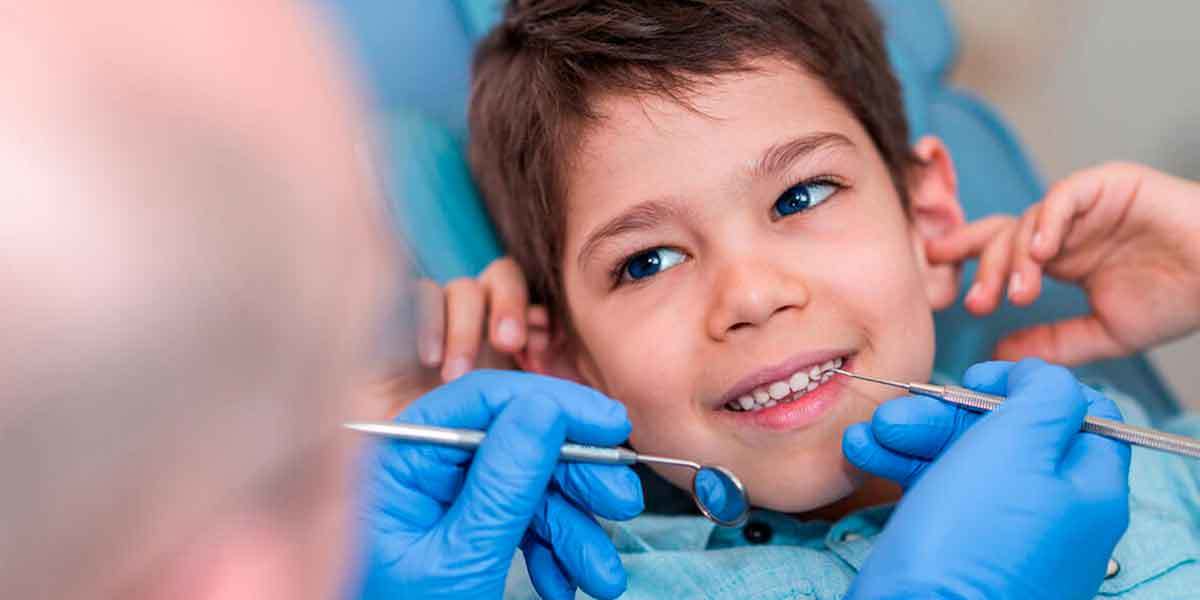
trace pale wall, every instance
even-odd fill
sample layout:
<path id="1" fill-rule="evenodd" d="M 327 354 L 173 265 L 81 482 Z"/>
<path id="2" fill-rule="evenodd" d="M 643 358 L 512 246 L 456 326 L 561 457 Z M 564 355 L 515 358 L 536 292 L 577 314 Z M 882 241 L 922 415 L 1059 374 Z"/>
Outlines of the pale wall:
<path id="1" fill-rule="evenodd" d="M 961 51 L 954 82 L 976 92 L 1001 112 L 1015 129 L 1047 182 L 1081 167 L 1111 159 L 1135 160 L 1183 176 L 1200 179 L 1200 16 L 1200 2 L 1104 0 L 944 0 L 961 33 Z M 1194 335 L 1150 352 L 1181 400 L 1200 408 L 1200 336 Z"/>

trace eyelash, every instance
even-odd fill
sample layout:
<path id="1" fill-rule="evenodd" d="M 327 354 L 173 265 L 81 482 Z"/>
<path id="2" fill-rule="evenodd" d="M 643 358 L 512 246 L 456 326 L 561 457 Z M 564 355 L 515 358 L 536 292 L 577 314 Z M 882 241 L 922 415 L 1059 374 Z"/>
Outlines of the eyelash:
<path id="1" fill-rule="evenodd" d="M 792 182 L 784 187 L 784 191 L 790 190 L 791 188 L 803 185 L 808 186 L 813 186 L 826 185 L 834 188 L 828 199 L 821 203 L 822 206 L 827 203 L 846 189 L 850 187 L 845 181 L 836 176 L 826 174 L 805 178 Z M 809 212 L 814 209 L 809 209 L 803 212 Z"/>
<path id="2" fill-rule="evenodd" d="M 610 271 L 609 276 L 613 289 L 627 285 L 635 285 L 647 282 L 654 277 L 648 277 L 638 280 L 624 281 L 624 274 L 634 259 L 647 252 L 659 249 L 680 250 L 667 246 L 656 245 L 642 248 L 628 255 L 617 263 Z M 834 188 L 828 199 L 820 204 L 825 205 L 850 186 L 835 176 L 829 175 L 820 175 L 799 180 L 785 186 L 783 191 L 802 185 L 812 186 L 827 185 Z M 785 215 L 778 217 L 771 217 L 776 221 L 795 215 Z M 808 212 L 814 209 L 809 209 L 802 212 Z"/>

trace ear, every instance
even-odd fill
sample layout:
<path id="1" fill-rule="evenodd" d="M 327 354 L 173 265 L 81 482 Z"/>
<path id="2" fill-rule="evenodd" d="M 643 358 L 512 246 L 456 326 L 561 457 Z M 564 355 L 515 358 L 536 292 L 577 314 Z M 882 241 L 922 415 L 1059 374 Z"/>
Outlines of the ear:
<path id="1" fill-rule="evenodd" d="M 564 329 L 551 323 L 543 307 L 531 307 L 527 321 L 528 336 L 526 346 L 514 355 L 514 359 L 521 370 L 586 384 L 588 381 L 579 365 L 578 357 L 580 350 Z"/>
<path id="2" fill-rule="evenodd" d="M 934 311 L 949 307 L 957 297 L 959 281 L 959 265 L 931 265 L 926 257 L 925 246 L 927 240 L 943 236 L 965 225 L 964 214 L 958 201 L 955 170 L 947 148 L 937 137 L 927 136 L 920 139 L 914 146 L 913 151 L 922 163 L 913 168 L 908 179 L 910 232 L 914 248 L 924 280 L 927 296 Z"/>

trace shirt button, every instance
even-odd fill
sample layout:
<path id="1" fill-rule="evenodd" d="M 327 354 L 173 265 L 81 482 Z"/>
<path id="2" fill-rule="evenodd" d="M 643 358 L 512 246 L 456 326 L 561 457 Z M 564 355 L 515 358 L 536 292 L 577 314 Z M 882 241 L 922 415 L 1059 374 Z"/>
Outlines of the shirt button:
<path id="1" fill-rule="evenodd" d="M 857 533 L 848 531 L 841 535 L 841 541 L 846 542 L 851 542 L 863 539 L 863 536 Z"/>
<path id="2" fill-rule="evenodd" d="M 773 530 L 768 524 L 757 521 L 752 521 L 743 528 L 743 535 L 747 542 L 751 544 L 758 545 L 765 544 L 769 542 L 773 536 Z"/>
<path id="3" fill-rule="evenodd" d="M 1105 576 L 1104 579 L 1109 579 L 1117 575 L 1120 571 L 1121 567 L 1119 562 L 1115 558 L 1110 558 L 1107 564 Z"/>

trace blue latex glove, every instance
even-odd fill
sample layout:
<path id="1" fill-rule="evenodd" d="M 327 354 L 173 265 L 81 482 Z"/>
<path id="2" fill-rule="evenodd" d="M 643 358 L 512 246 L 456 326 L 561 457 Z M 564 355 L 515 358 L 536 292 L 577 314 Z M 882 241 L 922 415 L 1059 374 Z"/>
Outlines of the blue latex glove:
<path id="1" fill-rule="evenodd" d="M 374 444 L 367 461 L 365 504 L 361 513 L 366 556 L 362 598 L 500 598 L 515 549 L 522 548 L 534 588 L 546 599 L 573 598 L 577 587 L 598 598 L 613 598 L 625 591 L 626 575 L 613 545 L 590 513 L 617 520 L 632 518 L 643 510 L 642 488 L 636 475 L 628 466 L 558 463 L 559 447 L 567 440 L 585 444 L 615 445 L 625 440 L 631 428 L 624 407 L 596 391 L 565 381 L 525 373 L 501 371 L 476 371 L 421 397 L 396 419 L 403 422 L 489 430 L 486 439 L 474 454 L 464 450 L 387 441 Z"/>
<path id="2" fill-rule="evenodd" d="M 963 377 L 965 387 L 1008 397 L 1002 408 L 982 416 L 927 397 L 902 397 L 881 405 L 870 423 L 849 427 L 842 442 L 845 456 L 860 469 L 900 482 L 907 490 L 851 588 L 850 599 L 911 597 L 1093 599 L 1102 581 L 1111 552 L 1128 525 L 1129 446 L 1096 435 L 1078 433 L 1085 414 L 1120 420 L 1119 410 L 1107 397 L 1081 384 L 1066 370 L 1032 358 L 1016 364 L 995 362 L 975 365 Z"/>

